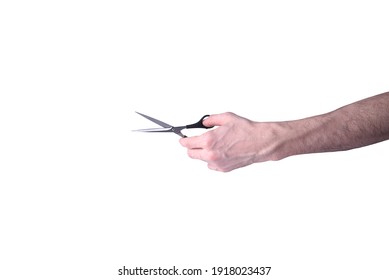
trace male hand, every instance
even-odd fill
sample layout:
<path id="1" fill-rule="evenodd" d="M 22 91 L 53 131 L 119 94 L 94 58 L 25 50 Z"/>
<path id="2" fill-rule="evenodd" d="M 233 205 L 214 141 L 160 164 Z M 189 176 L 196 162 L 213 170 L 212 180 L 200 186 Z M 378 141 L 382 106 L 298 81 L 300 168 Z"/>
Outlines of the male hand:
<path id="1" fill-rule="evenodd" d="M 266 147 L 271 143 L 267 136 L 271 136 L 265 127 L 267 123 L 260 123 L 249 120 L 232 113 L 224 113 L 220 114 L 212 115 L 203 121 L 203 124 L 207 126 L 218 126 L 218 128 L 209 131 L 199 136 L 184 138 L 180 139 L 180 144 L 188 149 L 188 155 L 194 159 L 199 159 L 207 162 L 210 169 L 224 172 L 228 172 L 234 169 L 246 166 L 256 162 L 263 161 L 270 159 L 267 153 Z"/>

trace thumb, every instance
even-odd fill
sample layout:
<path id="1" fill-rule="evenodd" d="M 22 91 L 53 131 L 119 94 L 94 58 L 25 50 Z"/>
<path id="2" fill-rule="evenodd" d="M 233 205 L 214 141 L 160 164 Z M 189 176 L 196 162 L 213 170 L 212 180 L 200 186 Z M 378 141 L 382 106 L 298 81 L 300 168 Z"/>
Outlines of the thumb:
<path id="1" fill-rule="evenodd" d="M 225 124 L 229 122 L 234 118 L 236 117 L 236 115 L 232 113 L 221 113 L 223 114 L 218 114 L 210 115 L 208 118 L 204 119 L 203 123 L 204 125 L 209 127 L 214 126 L 220 126 Z"/>

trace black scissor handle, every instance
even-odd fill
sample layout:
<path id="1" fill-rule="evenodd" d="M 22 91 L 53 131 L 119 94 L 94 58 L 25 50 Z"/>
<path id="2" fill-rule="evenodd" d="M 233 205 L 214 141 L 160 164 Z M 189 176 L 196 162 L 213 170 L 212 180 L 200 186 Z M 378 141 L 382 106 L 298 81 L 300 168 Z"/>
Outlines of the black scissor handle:
<path id="1" fill-rule="evenodd" d="M 211 115 L 205 115 L 197 122 L 186 126 L 187 129 L 196 128 L 201 128 L 208 129 L 213 128 L 213 126 L 209 127 L 204 125 L 203 122 L 203 120 L 209 117 Z"/>

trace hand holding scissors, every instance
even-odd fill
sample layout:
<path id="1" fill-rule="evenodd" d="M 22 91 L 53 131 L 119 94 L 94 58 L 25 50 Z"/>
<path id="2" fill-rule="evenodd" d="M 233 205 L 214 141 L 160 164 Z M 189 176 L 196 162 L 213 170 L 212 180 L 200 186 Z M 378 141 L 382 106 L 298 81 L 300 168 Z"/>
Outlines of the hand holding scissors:
<path id="1" fill-rule="evenodd" d="M 136 113 L 153 122 L 161 126 L 161 128 L 157 128 L 145 129 L 134 130 L 134 131 L 143 132 L 172 132 L 180 136 L 185 138 L 186 137 L 181 131 L 185 129 L 201 128 L 208 129 L 213 128 L 213 126 L 211 127 L 205 126 L 202 121 L 210 115 L 206 115 L 201 118 L 198 122 L 192 124 L 181 126 L 173 126 L 159 120 L 146 115 L 138 112 L 136 112 Z"/>

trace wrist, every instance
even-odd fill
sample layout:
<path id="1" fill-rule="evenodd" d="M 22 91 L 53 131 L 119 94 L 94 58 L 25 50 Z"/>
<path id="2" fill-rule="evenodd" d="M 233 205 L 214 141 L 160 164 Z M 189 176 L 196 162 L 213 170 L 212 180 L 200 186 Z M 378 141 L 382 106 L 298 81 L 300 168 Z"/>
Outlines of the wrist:
<path id="1" fill-rule="evenodd" d="M 294 134 L 293 126 L 291 122 L 257 122 L 255 124 L 256 138 L 254 142 L 256 146 L 255 147 L 256 155 L 255 162 L 262 162 L 271 160 L 274 161 L 280 160 L 287 157 L 292 155 L 293 153 L 291 142 L 295 137 Z"/>
<path id="2" fill-rule="evenodd" d="M 274 145 L 273 156 L 272 160 L 280 160 L 293 155 L 297 154 L 298 146 L 298 134 L 296 128 L 296 121 L 288 121 L 286 122 L 276 122 L 272 124 L 274 136 Z"/>

